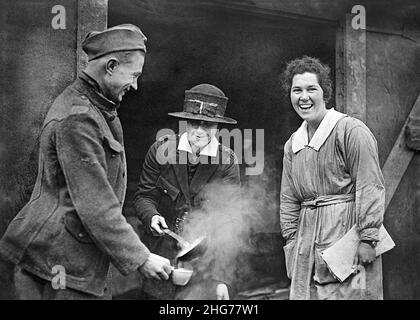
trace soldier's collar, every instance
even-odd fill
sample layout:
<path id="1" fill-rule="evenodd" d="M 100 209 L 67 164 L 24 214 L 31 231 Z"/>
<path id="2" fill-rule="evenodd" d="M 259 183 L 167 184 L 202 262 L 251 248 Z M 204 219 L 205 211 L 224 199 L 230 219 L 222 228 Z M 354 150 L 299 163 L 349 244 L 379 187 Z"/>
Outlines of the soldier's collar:
<path id="1" fill-rule="evenodd" d="M 83 71 L 79 76 L 78 82 L 76 80 L 76 85 L 77 89 L 87 96 L 98 108 L 110 114 L 115 117 L 117 115 L 116 112 L 120 104 L 115 103 L 107 98 L 102 94 L 99 86 L 97 82 Z"/>

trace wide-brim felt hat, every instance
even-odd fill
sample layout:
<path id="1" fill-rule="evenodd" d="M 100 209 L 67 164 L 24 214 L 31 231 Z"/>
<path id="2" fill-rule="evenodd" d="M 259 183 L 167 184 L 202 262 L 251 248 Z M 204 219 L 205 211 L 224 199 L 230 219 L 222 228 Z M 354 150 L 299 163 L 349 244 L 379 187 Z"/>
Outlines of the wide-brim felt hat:
<path id="1" fill-rule="evenodd" d="M 228 98 L 225 95 L 221 89 L 209 84 L 201 84 L 185 91 L 185 98 L 182 112 L 174 112 L 168 113 L 168 115 L 179 118 L 191 120 L 198 120 L 218 123 L 235 124 L 237 123 L 237 121 L 224 115 L 227 105 Z"/>
<path id="2" fill-rule="evenodd" d="M 82 48 L 88 56 L 89 61 L 96 59 L 113 52 L 129 51 L 140 50 L 146 53 L 146 45 L 147 39 L 138 26 L 130 24 L 122 24 L 107 29 L 103 31 L 92 31 L 88 33 L 82 43 Z"/>

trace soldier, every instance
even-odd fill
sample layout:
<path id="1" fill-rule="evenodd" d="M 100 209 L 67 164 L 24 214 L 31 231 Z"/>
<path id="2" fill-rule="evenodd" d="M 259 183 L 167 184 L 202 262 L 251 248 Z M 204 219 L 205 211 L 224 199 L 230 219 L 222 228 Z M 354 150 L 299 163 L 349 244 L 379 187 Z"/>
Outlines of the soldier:
<path id="1" fill-rule="evenodd" d="M 99 32 L 92 32 L 87 35 L 82 45 L 89 58 L 88 66 L 81 75 L 56 98 L 45 119 L 40 139 L 39 167 L 36 183 L 29 202 L 12 221 L 0 242 L 0 252 L 5 259 L 15 264 L 14 283 L 17 299 L 111 299 L 110 268 L 111 261 L 123 275 L 139 270 L 144 276 L 167 280 L 171 271 L 169 260 L 149 252 L 123 216 L 122 210 L 126 189 L 126 163 L 122 128 L 117 112 L 119 105 L 125 93 L 132 89 L 137 90 L 137 80 L 142 72 L 146 50 L 146 38 L 137 26 L 124 24 Z M 59 271 L 62 278 L 56 278 Z"/>
<path id="2" fill-rule="evenodd" d="M 220 89 L 208 84 L 200 84 L 185 92 L 184 111 L 169 113 L 169 115 L 186 120 L 186 132 L 181 135 L 167 136 L 160 139 L 151 146 L 146 156 L 134 201 L 137 213 L 146 230 L 143 240 L 157 253 L 173 261 L 179 251 L 176 241 L 164 234 L 163 229 L 168 228 L 179 234 L 183 234 L 183 228 L 187 229 L 189 225 L 186 221 L 191 221 L 198 212 L 204 212 L 202 224 L 217 224 L 223 227 L 229 224 L 229 204 L 239 199 L 234 196 L 239 194 L 240 176 L 238 161 L 233 151 L 219 143 L 216 137 L 218 123 L 235 124 L 235 120 L 224 116 L 228 99 Z M 220 259 L 212 259 L 218 261 L 197 261 L 193 277 L 187 287 L 176 287 L 169 281 L 162 283 L 146 279 L 143 289 L 149 298 L 168 299 L 228 299 L 229 272 L 234 268 Z M 222 211 L 221 215 L 216 218 L 210 215 L 217 210 Z M 201 268 L 207 269 L 207 274 L 196 272 Z M 209 199 L 215 188 L 218 195 Z M 215 237 L 219 237 L 222 230 L 216 230 Z M 223 201 L 223 204 L 218 206 L 217 201 Z M 207 227 L 202 225 L 203 231 Z"/>

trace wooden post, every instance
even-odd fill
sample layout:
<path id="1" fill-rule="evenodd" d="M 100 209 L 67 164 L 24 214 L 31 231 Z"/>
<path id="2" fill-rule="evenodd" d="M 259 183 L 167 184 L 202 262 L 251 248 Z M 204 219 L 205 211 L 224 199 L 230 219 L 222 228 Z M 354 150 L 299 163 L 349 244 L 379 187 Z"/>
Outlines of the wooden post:
<path id="1" fill-rule="evenodd" d="M 345 113 L 346 109 L 345 104 L 346 106 L 345 95 L 346 90 L 345 87 L 346 83 L 345 78 L 345 63 L 344 59 L 345 45 L 344 46 L 345 38 L 345 25 L 342 23 L 340 23 L 336 31 L 336 69 L 335 76 L 336 74 L 335 93 L 336 98 L 335 103 L 335 109 L 340 112 Z"/>
<path id="2" fill-rule="evenodd" d="M 78 75 L 82 70 L 84 70 L 87 64 L 87 56 L 82 49 L 81 44 L 87 33 L 91 31 L 101 31 L 107 28 L 108 0 L 78 0 L 77 39 L 77 71 Z"/>
<path id="3" fill-rule="evenodd" d="M 407 147 L 405 137 L 405 133 L 409 118 L 412 117 L 420 117 L 420 95 L 419 95 L 405 123 L 402 128 L 398 137 L 382 169 L 385 182 L 386 194 L 385 208 L 387 208 L 395 193 L 415 153 L 415 151 Z"/>
<path id="4" fill-rule="evenodd" d="M 338 109 L 343 111 L 349 115 L 359 119 L 366 123 L 366 30 L 362 29 L 353 29 L 352 24 L 353 15 L 347 14 L 343 23 L 337 33 L 337 57 L 338 75 L 336 84 L 337 90 L 336 94 Z"/>

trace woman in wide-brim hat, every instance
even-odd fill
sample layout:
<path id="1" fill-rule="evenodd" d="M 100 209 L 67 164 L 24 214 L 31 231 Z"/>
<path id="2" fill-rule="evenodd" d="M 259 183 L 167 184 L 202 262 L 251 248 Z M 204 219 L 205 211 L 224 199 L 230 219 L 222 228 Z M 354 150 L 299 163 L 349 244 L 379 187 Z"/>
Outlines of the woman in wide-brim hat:
<path id="1" fill-rule="evenodd" d="M 201 84 L 185 91 L 184 108 L 182 112 L 177 112 L 167 113 L 171 116 L 185 119 L 203 121 L 218 123 L 235 124 L 238 122 L 231 118 L 224 116 L 228 100 L 222 90 L 210 84 Z"/>
<path id="2" fill-rule="evenodd" d="M 171 116 L 187 120 L 186 134 L 182 135 L 180 144 L 188 149 L 187 140 L 192 150 L 192 152 L 189 158 L 191 162 L 197 162 L 202 151 L 206 148 L 216 149 L 218 144 L 217 138 L 215 136 L 217 132 L 217 127 L 219 123 L 230 124 L 237 124 L 236 120 L 224 116 L 226 109 L 228 99 L 221 89 L 209 84 L 201 84 L 185 91 L 184 107 L 182 112 L 177 112 L 167 113 Z"/>
<path id="3" fill-rule="evenodd" d="M 235 228 L 230 221 L 232 210 L 230 206 L 236 207 L 239 200 L 240 175 L 238 161 L 233 151 L 219 143 L 216 135 L 218 123 L 236 124 L 235 120 L 224 116 L 228 99 L 220 89 L 210 84 L 201 84 L 186 91 L 183 112 L 173 112 L 168 114 L 187 122 L 186 132 L 180 135 L 164 136 L 152 145 L 146 157 L 135 197 L 135 205 L 138 215 L 147 231 L 142 239 L 153 252 L 174 261 L 180 249 L 173 239 L 164 234 L 163 229 L 168 228 L 192 240 L 206 233 L 213 235 L 208 242 L 208 250 L 192 265 L 194 273 L 189 283 L 184 287 L 175 286 L 171 281 L 160 282 L 145 278 L 143 289 L 146 294 L 159 299 L 229 299 L 228 285 L 233 281 L 232 267 L 235 251 L 230 249 L 229 240 L 222 243 L 220 239 L 226 239 L 225 234 L 233 234 Z M 222 207 L 226 214 L 220 215 L 215 214 Z M 223 252 L 223 257 L 215 258 Z M 234 242 L 235 236 L 229 237 Z M 167 163 L 161 159 L 169 159 Z M 181 159 L 185 159 L 185 163 L 181 163 Z M 171 159 L 178 159 L 171 163 Z"/>

